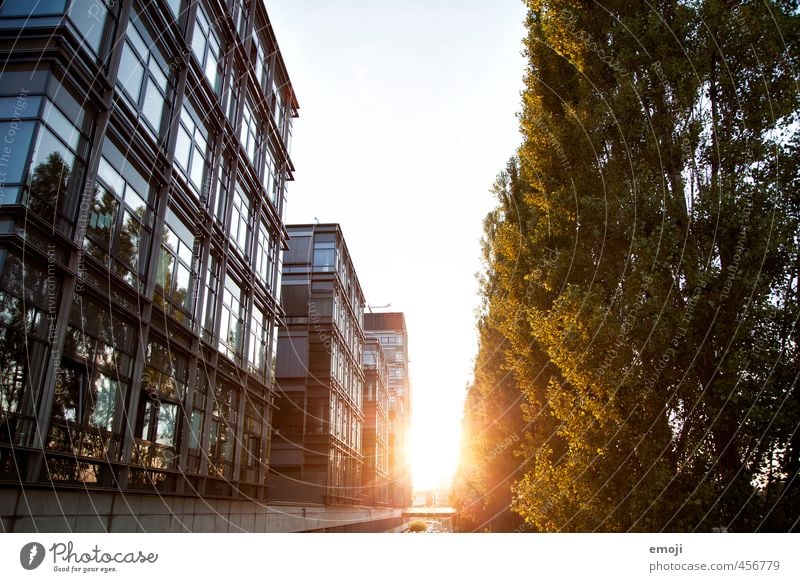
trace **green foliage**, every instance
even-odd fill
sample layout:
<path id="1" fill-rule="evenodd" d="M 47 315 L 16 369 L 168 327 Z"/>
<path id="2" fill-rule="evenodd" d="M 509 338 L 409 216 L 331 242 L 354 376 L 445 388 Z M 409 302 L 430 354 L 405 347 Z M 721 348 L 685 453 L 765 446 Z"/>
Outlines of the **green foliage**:
<path id="1" fill-rule="evenodd" d="M 477 498 L 498 507 L 510 502 L 531 530 L 551 531 L 706 531 L 723 525 L 733 531 L 796 530 L 800 507 L 800 452 L 797 327 L 800 266 L 800 133 L 798 127 L 797 55 L 784 44 L 798 33 L 797 7 L 790 3 L 661 2 L 657 4 L 617 2 L 584 3 L 529 0 L 525 49 L 529 61 L 520 120 L 524 144 L 497 184 L 498 205 L 484 223 L 486 272 L 482 280 L 481 344 L 465 414 L 465 451 L 457 485 L 459 507 L 466 516 Z M 514 462 L 501 465 L 483 458 L 513 430 L 519 435 Z M 490 416 L 499 405 L 506 413 Z"/>

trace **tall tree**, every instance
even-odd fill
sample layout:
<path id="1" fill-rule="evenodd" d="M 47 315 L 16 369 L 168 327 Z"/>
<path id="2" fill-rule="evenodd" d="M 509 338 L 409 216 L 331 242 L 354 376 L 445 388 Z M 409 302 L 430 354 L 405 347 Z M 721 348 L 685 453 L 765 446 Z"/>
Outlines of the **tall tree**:
<path id="1" fill-rule="evenodd" d="M 529 60 L 523 102 L 516 219 L 501 209 L 496 231 L 515 227 L 519 234 L 515 277 L 497 276 L 508 268 L 507 258 L 490 256 L 484 293 L 488 312 L 507 314 L 498 328 L 516 389 L 525 395 L 526 434 L 519 451 L 526 468 L 523 479 L 513 478 L 514 507 L 532 528 L 549 531 L 704 530 L 721 527 L 743 531 L 798 528 L 798 368 L 797 349 L 798 283 L 798 118 L 797 55 L 786 46 L 798 33 L 797 3 L 697 1 L 629 2 L 583 2 L 528 0 L 526 52 Z"/>

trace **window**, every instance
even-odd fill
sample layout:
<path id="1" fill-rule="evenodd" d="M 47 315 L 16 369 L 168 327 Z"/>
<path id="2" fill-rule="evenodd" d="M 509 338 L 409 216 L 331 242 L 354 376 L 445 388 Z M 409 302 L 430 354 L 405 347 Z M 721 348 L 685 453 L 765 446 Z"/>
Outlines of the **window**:
<path id="1" fill-rule="evenodd" d="M 194 297 L 195 274 L 194 267 L 194 248 L 195 240 L 189 228 L 168 208 L 165 223 L 162 231 L 160 255 L 156 283 L 156 299 L 170 313 L 180 321 L 187 322 L 191 319 Z"/>
<path id="2" fill-rule="evenodd" d="M 203 336 L 205 340 L 211 342 L 213 339 L 216 311 L 217 287 L 219 279 L 219 260 L 214 254 L 210 254 L 208 260 L 203 282 L 204 288 L 204 298 L 200 318 L 203 331 Z"/>
<path id="3" fill-rule="evenodd" d="M 228 195 L 232 182 L 229 169 L 229 161 L 224 155 L 219 161 L 216 180 L 215 198 L 212 205 L 210 203 L 210 210 L 214 218 L 220 225 L 224 225 L 226 216 Z"/>
<path id="4" fill-rule="evenodd" d="M 210 425 L 208 460 L 208 474 L 225 478 L 231 478 L 232 466 L 233 462 L 238 420 L 239 391 L 233 386 L 224 381 L 218 381 L 213 394 L 213 404 Z"/>
<path id="5" fill-rule="evenodd" d="M 267 368 L 267 359 L 270 352 L 268 350 L 268 342 L 271 336 L 270 332 L 271 322 L 266 316 L 264 311 L 257 306 L 253 306 L 250 324 L 250 334 L 248 350 L 248 360 L 250 371 L 254 373 L 263 379 Z"/>
<path id="6" fill-rule="evenodd" d="M 233 66 L 231 73 L 228 77 L 226 85 L 225 94 L 226 103 L 225 110 L 228 121 L 235 126 L 238 102 L 238 88 L 241 80 L 241 76 L 237 69 Z"/>
<path id="7" fill-rule="evenodd" d="M 217 92 L 218 88 L 218 81 L 220 66 L 220 42 L 203 7 L 199 5 L 197 13 L 195 27 L 192 39 L 192 52 L 198 61 L 214 91 Z"/>
<path id="8" fill-rule="evenodd" d="M 235 0 L 233 14 L 234 14 L 235 28 L 241 39 L 244 40 L 247 26 L 247 9 L 244 0 Z"/>
<path id="9" fill-rule="evenodd" d="M 332 272 L 335 270 L 336 260 L 336 251 L 335 242 L 331 241 L 315 241 L 314 245 L 313 266 L 315 271 L 321 271 Z"/>
<path id="10" fill-rule="evenodd" d="M 50 349 L 47 343 L 52 325 L 48 316 L 57 314 L 50 311 L 48 303 L 50 299 L 58 301 L 58 295 L 50 296 L 44 290 L 52 283 L 55 289 L 60 289 L 61 277 L 50 278 L 45 268 L 28 259 L 24 261 L 14 252 L 0 249 L 0 262 L 3 266 L 0 276 L 0 412 L 0 441 L 28 446 L 35 433 L 31 395 L 33 390 L 38 390 Z"/>
<path id="11" fill-rule="evenodd" d="M 255 255 L 255 261 L 256 273 L 259 279 L 270 294 L 276 295 L 277 291 L 273 284 L 277 250 L 277 241 L 270 228 L 264 220 L 260 220 L 259 225 L 257 247 Z"/>
<path id="12" fill-rule="evenodd" d="M 284 107 L 283 98 L 283 91 L 281 86 L 279 86 L 277 78 L 273 77 L 272 86 L 272 99 L 274 120 L 280 134 L 282 134 L 282 128 L 281 124 L 283 119 L 283 111 Z"/>
<path id="13" fill-rule="evenodd" d="M 0 150 L 0 167 L 5 174 L 0 182 L 0 204 L 24 203 L 35 214 L 58 227 L 62 232 L 71 235 L 77 211 L 78 201 L 83 185 L 85 161 L 82 155 L 87 149 L 90 118 L 65 88 L 51 80 L 50 85 L 51 93 L 58 97 L 55 101 L 41 96 L 27 95 L 0 98 L 0 135 L 5 145 Z M 14 76 L 3 73 L 3 92 L 12 87 L 5 83 L 14 81 Z"/>
<path id="14" fill-rule="evenodd" d="M 275 199 L 275 191 L 273 186 L 276 182 L 276 174 L 274 156 L 272 149 L 267 142 L 264 149 L 265 157 L 262 174 L 261 172 L 262 185 L 277 209 L 277 205 Z"/>
<path id="15" fill-rule="evenodd" d="M 136 287 L 143 278 L 146 268 L 151 230 L 151 208 L 147 202 L 149 187 L 144 177 L 129 164 L 125 163 L 121 153 L 109 141 L 103 147 L 104 154 L 99 163 L 96 184 L 87 226 L 84 247 L 88 253 L 104 262 L 110 263 L 110 268 L 129 284 Z M 114 166 L 118 166 L 125 174 L 125 178 Z"/>
<path id="16" fill-rule="evenodd" d="M 116 1 L 95 0 L 91 2 L 87 2 L 80 0 L 73 0 L 68 13 L 69 18 L 74 27 L 84 39 L 84 46 L 90 50 L 96 56 L 100 54 L 103 42 L 112 28 L 113 20 L 110 16 L 109 6 L 114 7 Z M 47 3 L 40 0 L 39 4 Z"/>
<path id="17" fill-rule="evenodd" d="M 176 21 L 180 17 L 183 11 L 183 7 L 184 1 L 182 0 L 167 0 L 167 3 Z"/>
<path id="18" fill-rule="evenodd" d="M 0 204 L 13 204 L 18 202 L 20 189 L 25 180 L 25 171 L 31 144 L 37 123 L 34 119 L 38 118 L 42 98 L 37 96 L 33 97 L 23 95 L 18 96 L 0 98 L 0 135 L 8 147 L 0 148 L 0 163 L 5 177 L 0 184 Z"/>
<path id="19" fill-rule="evenodd" d="M 254 45 L 256 49 L 256 61 L 254 69 L 259 86 L 264 90 L 266 90 L 266 84 L 269 74 L 269 66 L 268 61 L 269 57 L 265 50 L 257 31 L 254 31 L 253 36 Z"/>
<path id="20" fill-rule="evenodd" d="M 184 105 L 181 112 L 175 152 L 175 163 L 188 179 L 196 194 L 202 191 L 207 167 L 208 143 L 208 131 L 203 124 L 199 122 L 194 112 Z"/>
<path id="21" fill-rule="evenodd" d="M 234 244 L 245 256 L 249 255 L 247 246 L 248 238 L 248 231 L 250 216 L 250 210 L 249 201 L 242 189 L 238 181 L 234 190 L 231 212 L 230 231 L 229 231 L 231 239 Z"/>
<path id="22" fill-rule="evenodd" d="M 129 383 L 137 336 L 134 326 L 109 309 L 108 305 L 87 296 L 75 294 L 63 347 L 63 354 L 58 371 L 53 405 L 51 413 L 52 419 L 47 437 L 47 448 L 82 456 L 118 460 L 121 447 L 121 415 L 124 407 L 122 397 Z"/>
<path id="23" fill-rule="evenodd" d="M 223 298 L 222 312 L 220 320 L 219 339 L 219 351 L 228 357 L 235 358 L 241 355 L 243 342 L 244 320 L 244 298 L 240 287 L 229 273 L 226 277 Z"/>
<path id="24" fill-rule="evenodd" d="M 265 464 L 263 457 L 262 442 L 262 434 L 266 420 L 267 407 L 265 403 L 248 395 L 246 397 L 242 439 L 242 452 L 240 480 L 246 482 L 256 482 L 258 478 L 259 467 Z"/>
<path id="25" fill-rule="evenodd" d="M 0 17 L 32 17 L 63 14 L 67 0 L 40 0 L 36 3 L 29 0 L 5 0 L 0 8 Z"/>
<path id="26" fill-rule="evenodd" d="M 152 38 L 147 32 L 141 22 L 137 18 L 129 22 L 123 47 L 117 85 L 122 88 L 127 99 L 142 116 L 150 130 L 157 136 L 161 134 L 163 111 L 167 96 L 168 76 L 169 72 L 164 59 Z"/>
<path id="27" fill-rule="evenodd" d="M 252 165 L 257 169 L 257 158 L 259 147 L 259 134 L 260 134 L 258 121 L 253 113 L 249 102 L 244 103 L 242 122 L 240 132 L 240 139 L 243 146 Z"/>
<path id="28" fill-rule="evenodd" d="M 181 421 L 179 413 L 182 409 L 181 402 L 185 396 L 188 379 L 188 362 L 187 358 L 157 341 L 150 341 L 147 348 L 145 366 L 141 384 L 142 389 L 136 420 L 136 436 L 138 441 L 133 454 L 132 462 L 158 468 L 174 468 Z"/>
<path id="29" fill-rule="evenodd" d="M 52 417 L 63 421 L 68 425 L 73 424 L 82 425 L 110 432 L 114 430 L 114 426 L 120 403 L 119 385 L 116 380 L 100 372 L 92 376 L 86 366 L 64 359 L 60 368 L 54 398 Z"/>
<path id="30" fill-rule="evenodd" d="M 196 374 L 192 402 L 185 405 L 189 415 L 188 430 L 186 437 L 188 448 L 188 454 L 187 461 L 184 465 L 189 473 L 200 474 L 200 458 L 205 455 L 201 450 L 203 439 L 203 422 L 209 390 L 207 371 L 204 364 L 200 363 Z"/>

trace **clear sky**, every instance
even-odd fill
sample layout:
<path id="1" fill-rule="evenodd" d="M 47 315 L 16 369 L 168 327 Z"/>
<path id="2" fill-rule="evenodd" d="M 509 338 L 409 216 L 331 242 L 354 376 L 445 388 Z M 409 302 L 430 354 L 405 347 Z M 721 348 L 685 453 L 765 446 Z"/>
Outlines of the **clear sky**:
<path id="1" fill-rule="evenodd" d="M 369 305 L 391 305 L 391 311 L 405 311 L 409 336 L 413 406 L 411 454 L 415 488 L 424 488 L 452 475 L 456 467 L 466 384 L 470 381 L 477 344 L 474 312 L 478 304 L 475 274 L 480 268 L 480 241 L 483 217 L 494 206 L 490 186 L 520 142 L 517 121 L 525 62 L 521 54 L 525 11 L 521 0 L 266 0 L 266 6 L 300 104 L 300 118 L 295 121 L 292 156 L 297 170 L 288 190 L 287 224 L 318 221 L 340 223 Z"/>

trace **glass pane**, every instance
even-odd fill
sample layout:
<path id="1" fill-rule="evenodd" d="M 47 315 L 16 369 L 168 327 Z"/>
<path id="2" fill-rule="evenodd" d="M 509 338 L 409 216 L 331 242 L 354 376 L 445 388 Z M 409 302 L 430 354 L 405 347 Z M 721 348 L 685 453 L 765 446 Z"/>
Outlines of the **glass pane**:
<path id="1" fill-rule="evenodd" d="M 191 412 L 189 432 L 189 440 L 188 444 L 189 448 L 199 448 L 201 439 L 202 413 L 195 410 Z"/>
<path id="2" fill-rule="evenodd" d="M 182 0 L 167 0 L 168 5 L 174 16 L 176 20 L 181 13 Z"/>
<path id="3" fill-rule="evenodd" d="M 191 148 L 191 139 L 185 128 L 181 125 L 178 132 L 175 153 L 174 157 L 184 171 L 188 171 Z"/>
<path id="4" fill-rule="evenodd" d="M 150 428 L 153 409 L 152 400 L 148 393 L 143 392 L 141 397 L 145 399 L 145 404 L 143 416 L 142 429 L 139 438 L 146 440 L 149 440 L 150 436 Z"/>
<path id="5" fill-rule="evenodd" d="M 103 34 L 108 17 L 108 10 L 102 1 L 83 2 L 79 1 L 73 1 L 68 14 L 74 25 L 84 38 L 88 46 L 97 54 L 103 39 Z"/>
<path id="6" fill-rule="evenodd" d="M 174 300 L 178 303 L 189 309 L 191 308 L 192 299 L 190 285 L 190 271 L 182 264 L 178 262 L 176 273 L 176 284 Z"/>
<path id="7" fill-rule="evenodd" d="M 37 16 L 55 14 L 63 14 L 66 2 L 66 0 L 38 0 L 38 2 L 31 2 L 31 0 L 6 0 L 0 8 L 0 16 L 20 16 L 24 17 L 31 16 Z"/>
<path id="8" fill-rule="evenodd" d="M 122 228 L 120 233 L 119 246 L 117 250 L 117 256 L 131 267 L 138 272 L 140 241 L 140 233 L 141 225 L 137 219 L 127 211 L 125 211 Z"/>
<path id="9" fill-rule="evenodd" d="M 186 242 L 181 241 L 179 245 L 178 251 L 178 255 L 181 260 L 188 265 L 191 265 L 193 261 L 193 247 L 188 246 Z"/>
<path id="10" fill-rule="evenodd" d="M 174 446 L 176 443 L 177 424 L 176 420 L 177 410 L 177 405 L 162 402 L 159 408 L 157 429 L 156 434 L 156 442 L 161 445 Z"/>
<path id="11" fill-rule="evenodd" d="M 118 196 L 122 197 L 124 192 L 125 183 L 121 175 L 107 162 L 105 158 L 101 158 L 98 169 L 98 175 L 108 187 L 110 187 Z"/>
<path id="12" fill-rule="evenodd" d="M 155 83 L 163 91 L 161 92 L 166 92 L 167 88 L 167 76 L 158 65 L 156 60 L 151 58 L 149 66 L 151 76 Z"/>
<path id="13" fill-rule="evenodd" d="M 144 68 L 129 44 L 126 42 L 123 48 L 119 72 L 118 76 L 118 80 L 132 99 L 135 105 L 138 107 L 141 87 L 144 75 Z"/>
<path id="14" fill-rule="evenodd" d="M 163 230 L 162 239 L 162 243 L 176 254 L 177 254 L 179 245 L 179 239 L 170 227 L 165 226 Z"/>
<path id="15" fill-rule="evenodd" d="M 204 152 L 198 148 L 194 148 L 191 170 L 191 175 L 190 177 L 193 184 L 199 189 L 202 187 L 205 167 Z"/>
<path id="16" fill-rule="evenodd" d="M 0 161 L 5 176 L 2 182 L 9 184 L 22 182 L 25 165 L 30 148 L 35 122 L 24 121 L 20 122 L 0 122 L 0 135 L 11 142 L 5 144 L 0 150 Z M 0 198 L 0 204 L 15 202 Z"/>
<path id="17" fill-rule="evenodd" d="M 62 363 L 62 367 L 60 369 L 56 379 L 55 392 L 52 413 L 53 417 L 65 420 L 71 422 L 79 422 L 77 417 L 81 396 L 85 388 L 84 384 L 85 380 L 85 373 L 79 369 Z"/>
<path id="18" fill-rule="evenodd" d="M 116 406 L 118 386 L 117 382 L 99 373 L 97 378 L 93 384 L 90 402 L 91 412 L 89 420 L 90 424 L 97 427 L 105 430 L 112 431 L 114 427 L 114 421 Z"/>
<path id="19" fill-rule="evenodd" d="M 206 63 L 205 68 L 205 74 L 214 90 L 217 91 L 217 81 L 218 65 L 215 57 L 209 53 L 209 57 Z"/>
<path id="20" fill-rule="evenodd" d="M 162 247 L 157 276 L 157 282 L 165 291 L 169 291 L 171 286 L 173 265 L 174 259 L 173 255 Z"/>
<path id="21" fill-rule="evenodd" d="M 87 227 L 87 235 L 96 243 L 106 250 L 110 250 L 112 231 L 115 223 L 119 205 L 116 199 L 102 186 L 98 186 L 92 206 Z"/>
<path id="22" fill-rule="evenodd" d="M 143 114 L 147 120 L 158 133 L 160 131 L 162 114 L 164 103 L 164 99 L 153 81 L 151 76 L 146 88 L 144 102 L 142 108 Z"/>
<path id="23" fill-rule="evenodd" d="M 202 66 L 204 64 L 206 41 L 204 28 L 204 24 L 207 28 L 208 24 L 202 11 L 198 11 L 196 26 L 192 41 L 192 52 Z"/>
<path id="24" fill-rule="evenodd" d="M 137 214 L 141 218 L 143 218 L 146 204 L 144 198 L 128 184 L 125 189 L 124 200 Z"/>
<path id="25" fill-rule="evenodd" d="M 126 33 L 127 36 L 134 49 L 142 59 L 145 59 L 149 52 L 148 45 L 149 45 L 142 37 L 132 22 L 130 22 L 127 28 Z"/>
<path id="26" fill-rule="evenodd" d="M 75 158 L 74 154 L 47 129 L 42 127 L 39 132 L 39 138 L 31 165 L 33 172 L 31 178 L 30 194 L 32 199 L 29 203 L 32 210 L 41 213 L 42 217 L 46 217 L 55 210 L 55 205 L 58 200 L 66 201 L 72 168 Z"/>
<path id="27" fill-rule="evenodd" d="M 77 150 L 80 137 L 78 130 L 75 127 L 50 101 L 47 100 L 43 116 L 45 121 L 61 139 L 65 141 L 72 150 Z"/>
<path id="28" fill-rule="evenodd" d="M 41 97 L 24 95 L 25 96 L 6 97 L 0 98 L 0 119 L 22 119 L 34 117 L 38 114 Z M 13 87 L 13 84 L 8 85 Z"/>

